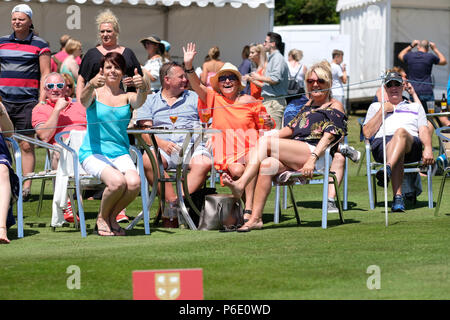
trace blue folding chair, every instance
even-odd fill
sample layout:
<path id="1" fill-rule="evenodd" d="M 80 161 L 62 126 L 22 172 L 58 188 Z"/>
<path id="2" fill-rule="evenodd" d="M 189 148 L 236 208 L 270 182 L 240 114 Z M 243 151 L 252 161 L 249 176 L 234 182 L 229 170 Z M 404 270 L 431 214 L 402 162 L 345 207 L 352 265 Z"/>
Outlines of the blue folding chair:
<path id="1" fill-rule="evenodd" d="M 444 166 L 443 171 L 443 175 L 437 199 L 437 202 L 434 215 L 438 216 L 445 184 L 447 178 L 450 177 L 449 172 L 450 174 L 450 167 L 449 163 L 450 157 L 450 146 L 449 148 L 450 140 L 450 127 L 442 127 L 435 130 L 435 132 L 439 139 L 444 150 L 444 155 L 446 156 L 447 162 Z"/>

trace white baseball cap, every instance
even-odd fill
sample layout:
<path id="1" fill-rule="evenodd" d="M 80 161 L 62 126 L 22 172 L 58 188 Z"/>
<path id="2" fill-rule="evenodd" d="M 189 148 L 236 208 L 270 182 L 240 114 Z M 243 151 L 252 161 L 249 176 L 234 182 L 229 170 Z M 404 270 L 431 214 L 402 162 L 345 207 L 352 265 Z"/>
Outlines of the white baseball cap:
<path id="1" fill-rule="evenodd" d="M 21 4 L 17 5 L 13 8 L 11 13 L 17 12 L 21 12 L 24 13 L 29 16 L 30 19 L 32 19 L 32 17 L 33 13 L 31 8 L 26 4 Z"/>

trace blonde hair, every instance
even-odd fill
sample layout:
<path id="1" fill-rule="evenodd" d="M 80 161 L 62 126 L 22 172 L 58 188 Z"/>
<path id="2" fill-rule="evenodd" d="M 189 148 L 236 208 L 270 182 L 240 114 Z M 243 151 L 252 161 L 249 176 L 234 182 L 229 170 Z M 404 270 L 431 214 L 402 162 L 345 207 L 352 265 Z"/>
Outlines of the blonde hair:
<path id="1" fill-rule="evenodd" d="M 294 60 L 298 62 L 303 58 L 303 54 L 302 50 L 294 49 L 293 49 L 289 51 L 288 56 L 291 55 Z"/>
<path id="2" fill-rule="evenodd" d="M 325 81 L 329 90 L 329 98 L 333 97 L 332 96 L 332 90 L 331 92 L 332 82 L 331 66 L 330 64 L 326 59 L 322 61 L 315 64 L 309 68 L 308 69 L 305 75 L 305 88 L 308 88 L 307 78 L 308 80 L 312 73 L 312 72 L 316 73 L 317 77 L 320 79 L 326 80 Z"/>
<path id="3" fill-rule="evenodd" d="M 65 82 L 66 87 L 67 87 L 71 86 L 72 94 L 69 96 L 73 98 L 75 95 L 75 83 L 73 78 L 67 73 L 61 73 L 60 75 L 62 76 Z"/>
<path id="4" fill-rule="evenodd" d="M 220 51 L 219 47 L 215 46 L 211 48 L 210 48 L 208 52 L 208 55 L 211 59 L 216 60 L 220 57 Z"/>
<path id="5" fill-rule="evenodd" d="M 102 24 L 109 23 L 112 25 L 113 29 L 116 34 L 118 39 L 118 37 L 120 32 L 120 28 L 118 19 L 110 9 L 107 9 L 102 11 L 97 15 L 96 20 L 98 31 L 100 31 L 100 27 Z"/>
<path id="6" fill-rule="evenodd" d="M 81 49 L 82 47 L 82 45 L 80 41 L 76 40 L 71 38 L 71 39 L 68 40 L 65 47 L 65 50 L 69 55 L 76 51 L 77 49 Z"/>
<path id="7" fill-rule="evenodd" d="M 267 58 L 264 47 L 262 44 L 254 44 L 256 45 L 251 45 L 250 49 L 254 48 L 258 53 L 259 57 L 259 66 L 264 66 L 265 62 L 266 62 Z"/>

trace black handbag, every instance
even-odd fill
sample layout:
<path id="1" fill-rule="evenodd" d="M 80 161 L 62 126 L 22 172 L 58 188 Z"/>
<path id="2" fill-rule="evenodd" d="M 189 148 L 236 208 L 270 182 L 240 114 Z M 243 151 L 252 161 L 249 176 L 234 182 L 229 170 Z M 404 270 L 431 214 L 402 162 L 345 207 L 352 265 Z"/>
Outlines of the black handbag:
<path id="1" fill-rule="evenodd" d="M 297 76 L 301 70 L 303 66 L 302 64 L 293 78 L 289 77 L 288 83 L 288 87 L 287 91 L 288 95 L 290 95 L 301 94 L 305 92 L 303 86 L 303 85 L 301 82 L 297 81 Z"/>

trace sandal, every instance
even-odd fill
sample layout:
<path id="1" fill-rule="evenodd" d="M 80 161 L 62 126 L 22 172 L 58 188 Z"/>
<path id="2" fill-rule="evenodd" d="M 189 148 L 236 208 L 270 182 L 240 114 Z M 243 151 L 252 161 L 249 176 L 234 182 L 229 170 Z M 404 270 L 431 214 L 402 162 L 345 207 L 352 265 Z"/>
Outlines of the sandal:
<path id="1" fill-rule="evenodd" d="M 252 210 L 249 210 L 247 209 L 243 211 L 244 221 L 243 219 L 244 223 L 244 224 L 249 221 L 250 217 L 252 213 Z M 247 219 L 246 216 L 246 215 L 248 215 Z"/>
<path id="2" fill-rule="evenodd" d="M 25 202 L 29 201 L 31 196 L 31 192 L 30 188 L 24 188 L 22 191 L 22 201 Z"/>
<path id="3" fill-rule="evenodd" d="M 124 228 L 120 227 L 117 229 L 111 227 L 112 231 L 115 237 L 116 236 L 126 236 L 126 233 Z"/>
<path id="4" fill-rule="evenodd" d="M 96 223 L 95 228 L 93 233 L 99 236 L 114 236 L 114 233 L 113 232 L 109 230 L 103 229 L 99 229 L 97 224 Z M 113 233 L 113 234 L 100 234 L 100 232 L 107 233 Z"/>
<path id="5" fill-rule="evenodd" d="M 263 228 L 263 224 L 262 221 L 251 226 L 245 225 L 238 229 L 237 228 L 237 232 L 250 232 L 252 230 L 261 230 Z"/>

